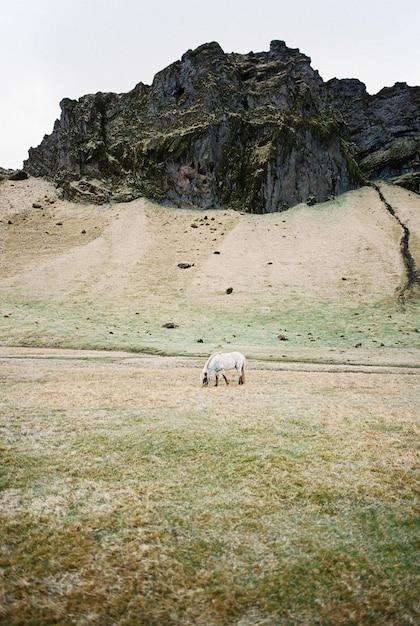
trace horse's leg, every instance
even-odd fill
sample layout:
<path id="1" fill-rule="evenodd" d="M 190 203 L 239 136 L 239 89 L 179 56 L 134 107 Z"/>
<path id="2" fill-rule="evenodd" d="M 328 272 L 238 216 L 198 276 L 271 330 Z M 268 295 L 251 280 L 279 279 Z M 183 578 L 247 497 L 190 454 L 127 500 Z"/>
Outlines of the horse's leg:
<path id="1" fill-rule="evenodd" d="M 245 384 L 245 360 L 240 368 L 239 384 L 241 385 Z"/>
<path id="2" fill-rule="evenodd" d="M 218 373 L 219 372 L 215 371 L 215 380 L 216 378 L 215 386 L 218 386 Z"/>
<path id="3" fill-rule="evenodd" d="M 222 374 L 227 385 L 229 385 L 228 379 L 227 378 L 223 370 L 222 373 Z"/>

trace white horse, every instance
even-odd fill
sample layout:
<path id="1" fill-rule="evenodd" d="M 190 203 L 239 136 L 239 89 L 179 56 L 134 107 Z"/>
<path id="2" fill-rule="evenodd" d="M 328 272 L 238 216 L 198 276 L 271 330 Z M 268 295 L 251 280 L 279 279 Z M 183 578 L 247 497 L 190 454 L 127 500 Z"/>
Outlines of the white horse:
<path id="1" fill-rule="evenodd" d="M 225 370 L 236 369 L 239 376 L 239 385 L 245 384 L 245 367 L 246 359 L 244 355 L 239 352 L 232 352 L 230 353 L 216 353 L 210 356 L 203 369 L 200 376 L 200 380 L 203 386 L 208 386 L 210 381 L 211 372 L 214 371 L 216 380 L 215 386 L 217 385 L 220 372 L 228 385 L 229 383 L 225 374 Z"/>

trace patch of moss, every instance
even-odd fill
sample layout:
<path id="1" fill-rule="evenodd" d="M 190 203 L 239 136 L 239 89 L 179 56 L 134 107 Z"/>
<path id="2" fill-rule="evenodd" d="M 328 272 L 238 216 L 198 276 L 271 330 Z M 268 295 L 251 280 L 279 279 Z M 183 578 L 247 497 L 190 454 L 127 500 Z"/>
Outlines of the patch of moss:
<path id="1" fill-rule="evenodd" d="M 356 185 L 362 185 L 366 184 L 366 179 L 361 170 L 355 158 L 354 150 L 351 144 L 342 138 L 340 141 L 341 151 L 346 161 L 349 174 L 349 179 L 351 184 Z"/>

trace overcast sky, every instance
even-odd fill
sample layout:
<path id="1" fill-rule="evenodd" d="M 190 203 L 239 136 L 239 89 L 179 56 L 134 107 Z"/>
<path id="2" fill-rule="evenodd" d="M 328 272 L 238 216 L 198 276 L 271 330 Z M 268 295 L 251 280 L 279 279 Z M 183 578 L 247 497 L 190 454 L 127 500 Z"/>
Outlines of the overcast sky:
<path id="1" fill-rule="evenodd" d="M 357 78 L 366 84 L 369 93 L 376 93 L 383 87 L 399 82 L 420 86 L 420 0 L 288 0 L 88 0 L 1 0 L 0 25 L 1 96 L 0 101 L 0 167 L 21 168 L 31 146 L 38 146 L 44 135 L 51 133 L 55 120 L 60 116 L 59 101 L 65 97 L 76 99 L 86 94 L 100 91 L 127 92 L 140 82 L 150 85 L 156 73 L 181 57 L 184 52 L 209 41 L 217 41 L 226 52 L 267 51 L 271 40 L 284 40 L 289 47 L 298 48 L 312 59 L 312 65 L 325 81 L 331 78 Z"/>

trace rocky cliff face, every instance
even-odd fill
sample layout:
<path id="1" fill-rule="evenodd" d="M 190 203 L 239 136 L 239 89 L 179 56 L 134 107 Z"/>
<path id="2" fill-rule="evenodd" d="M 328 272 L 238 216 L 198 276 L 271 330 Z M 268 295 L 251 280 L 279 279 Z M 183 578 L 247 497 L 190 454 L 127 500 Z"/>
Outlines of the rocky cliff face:
<path id="1" fill-rule="evenodd" d="M 392 88 L 385 88 L 373 96 L 367 94 L 365 85 L 356 79 L 339 80 L 333 79 L 327 83 L 327 89 L 350 133 L 350 140 L 355 149 L 355 157 L 365 177 L 369 179 L 389 179 L 412 188 L 419 193 L 420 173 L 420 87 L 410 87 L 403 83 L 396 83 Z"/>
<path id="2" fill-rule="evenodd" d="M 419 171 L 419 89 L 398 85 L 375 96 L 368 96 L 362 82 L 336 80 L 324 83 L 307 56 L 279 41 L 273 41 L 268 52 L 226 55 L 216 42 L 185 53 L 181 59 L 156 75 L 151 86 L 139 84 L 127 94 L 100 93 L 82 97 L 77 101 L 66 99 L 61 102 L 62 113 L 51 134 L 36 148 L 30 150 L 24 169 L 31 174 L 55 180 L 69 196 L 92 201 L 127 200 L 141 195 L 178 204 L 207 208 L 224 206 L 259 213 L 281 210 L 312 197 L 320 201 L 358 186 L 369 176 L 389 177 Z"/>

